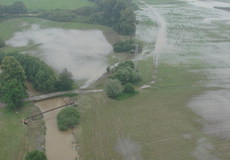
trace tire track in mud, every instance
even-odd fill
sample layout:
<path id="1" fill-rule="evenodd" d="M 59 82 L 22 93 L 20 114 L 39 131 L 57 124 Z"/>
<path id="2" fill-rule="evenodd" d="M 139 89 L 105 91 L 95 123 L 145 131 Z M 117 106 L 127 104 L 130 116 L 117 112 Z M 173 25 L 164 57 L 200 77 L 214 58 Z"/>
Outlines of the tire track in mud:
<path id="1" fill-rule="evenodd" d="M 165 20 L 160 14 L 157 10 L 153 5 L 150 5 L 142 1 L 141 3 L 143 3 L 146 9 L 147 7 L 148 9 L 148 14 L 144 14 L 152 21 L 155 22 L 155 18 L 157 20 L 157 24 L 159 27 L 159 28 L 156 40 L 155 47 L 150 54 L 154 55 L 153 56 L 153 73 L 152 77 L 153 81 L 149 83 L 155 83 L 156 79 L 157 81 L 157 76 L 159 61 L 159 56 L 162 51 L 162 50 L 165 46 L 167 42 L 167 24 Z M 142 86 L 141 89 L 143 88 L 147 88 L 146 86 L 149 84 L 146 84 Z"/>

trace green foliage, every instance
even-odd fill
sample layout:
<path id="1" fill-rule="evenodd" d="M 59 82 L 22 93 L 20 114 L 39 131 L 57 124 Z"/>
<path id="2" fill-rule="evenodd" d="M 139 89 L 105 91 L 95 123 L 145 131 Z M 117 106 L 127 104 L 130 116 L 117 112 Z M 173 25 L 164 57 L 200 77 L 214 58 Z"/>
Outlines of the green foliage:
<path id="1" fill-rule="evenodd" d="M 41 11 L 38 16 L 42 18 L 43 18 L 51 20 L 60 21 L 64 22 L 73 21 L 77 16 L 74 12 L 67 10 L 63 10 L 57 9 L 59 10 L 45 11 Z"/>
<path id="2" fill-rule="evenodd" d="M 119 33 L 126 35 L 133 35 L 135 33 L 136 29 L 136 17 L 134 12 L 132 8 L 129 7 L 124 9 L 120 12 L 120 16 L 118 28 Z"/>
<path id="3" fill-rule="evenodd" d="M 72 107 L 67 107 L 63 109 L 58 113 L 57 118 L 57 123 L 59 130 L 64 131 L 70 129 L 68 128 L 72 128 L 79 123 L 80 116 L 78 110 L 77 112 L 76 108 Z"/>
<path id="4" fill-rule="evenodd" d="M 50 67 L 45 63 L 39 59 L 28 55 L 13 53 L 0 53 L 0 61 L 6 56 L 12 56 L 19 61 L 21 65 L 25 71 L 26 77 L 27 75 L 27 80 L 32 83 L 33 87 L 37 90 L 43 92 L 50 92 L 58 90 L 55 87 L 55 86 L 57 82 L 57 78 L 54 72 L 51 67 Z M 12 73 L 14 72 L 9 72 L 9 71 L 7 72 Z"/>
<path id="5" fill-rule="evenodd" d="M 26 98 L 26 92 L 24 86 L 23 87 L 22 83 L 15 79 L 13 79 L 1 84 L 0 87 L 0 100 L 5 103 L 6 103 L 8 108 L 11 110 L 19 108 L 21 106 L 22 102 L 23 99 Z"/>
<path id="6" fill-rule="evenodd" d="M 139 82 L 141 79 L 140 75 L 139 74 L 136 70 L 134 66 L 134 63 L 131 61 L 127 61 L 123 63 L 120 63 L 113 71 L 113 73 L 111 77 L 114 79 L 118 79 L 123 85 L 129 83 L 135 84 Z"/>
<path id="7" fill-rule="evenodd" d="M 16 57 L 10 56 L 5 56 L 2 61 L 1 69 L 2 67 L 2 72 L 0 76 L 1 83 L 2 82 L 6 82 L 10 80 L 15 79 L 22 83 L 23 84 L 26 78 L 24 69 L 23 68 L 20 64 L 15 58 Z"/>
<path id="8" fill-rule="evenodd" d="M 60 73 L 59 78 L 58 82 L 57 80 L 56 88 L 59 90 L 69 90 L 73 89 L 74 80 L 73 80 L 71 72 L 69 72 L 66 68 Z"/>
<path id="9" fill-rule="evenodd" d="M 119 41 L 113 45 L 113 50 L 116 52 L 127 52 L 131 53 L 140 52 L 142 51 L 143 45 L 140 41 L 134 40 L 128 40 L 124 41 Z"/>
<path id="10" fill-rule="evenodd" d="M 62 97 L 74 97 L 80 94 L 76 93 L 65 93 L 59 96 Z"/>
<path id="11" fill-rule="evenodd" d="M 92 15 L 91 19 L 99 23 L 110 26 L 111 27 L 118 32 L 125 35 L 134 35 L 134 34 L 136 30 L 136 17 L 133 9 L 129 7 L 133 7 L 133 5 L 130 0 L 108 0 L 106 1 L 101 1 L 95 2 L 98 4 L 99 10 L 97 13 Z"/>
<path id="12" fill-rule="evenodd" d="M 0 5 L 0 17 L 4 17 L 10 15 L 18 14 L 22 14 L 27 13 L 27 10 L 23 2 L 19 1 L 14 2 L 12 5 L 7 5 L 3 6 L 5 5 Z"/>
<path id="13" fill-rule="evenodd" d="M 106 95 L 109 97 L 114 98 L 118 96 L 123 90 L 122 86 L 120 81 L 116 79 L 109 79 L 106 83 L 105 87 Z"/>
<path id="14" fill-rule="evenodd" d="M 0 40 L 0 48 L 3 48 L 5 46 L 5 42 L 1 39 Z"/>
<path id="15" fill-rule="evenodd" d="M 129 83 L 128 83 L 124 85 L 124 92 L 129 93 L 134 93 L 135 92 L 135 88 L 133 84 Z"/>
<path id="16" fill-rule="evenodd" d="M 28 152 L 25 157 L 24 160 L 47 160 L 47 158 L 44 152 L 38 151 L 39 150 L 34 150 L 29 152 Z"/>
<path id="17" fill-rule="evenodd" d="M 2 68 L 2 73 L 0 73 L 0 100 L 5 103 L 6 103 L 9 109 L 15 109 L 19 107 L 22 103 L 23 97 L 24 99 L 26 97 L 26 93 L 24 83 L 26 78 L 24 69 L 23 68 L 17 60 L 12 56 L 5 56 L 2 61 L 1 70 Z"/>

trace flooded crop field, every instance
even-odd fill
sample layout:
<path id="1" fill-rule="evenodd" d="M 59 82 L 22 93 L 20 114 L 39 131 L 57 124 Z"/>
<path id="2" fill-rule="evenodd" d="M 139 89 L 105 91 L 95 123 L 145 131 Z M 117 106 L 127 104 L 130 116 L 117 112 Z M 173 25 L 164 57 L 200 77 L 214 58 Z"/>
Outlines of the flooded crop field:
<path id="1" fill-rule="evenodd" d="M 123 100 L 116 100 L 108 98 L 103 93 L 81 94 L 77 97 L 78 107 L 81 117 L 79 128 L 79 149 L 77 153 L 74 149 L 73 133 L 60 133 L 56 127 L 55 121 L 56 111 L 45 116 L 47 130 L 46 141 L 46 152 L 49 159 L 61 160 L 68 156 L 70 160 L 76 157 L 85 160 L 174 160 L 230 160 L 230 154 L 230 22 L 230 12 L 226 10 L 230 5 L 230 0 L 144 0 L 136 2 L 140 9 L 135 12 L 138 20 L 136 38 L 143 41 L 145 45 L 141 54 L 137 55 L 134 59 L 137 63 L 142 65 L 142 69 L 145 81 L 138 88 L 138 94 Z M 75 79 L 82 82 L 82 87 L 87 87 L 104 73 L 109 63 L 108 56 L 112 51 L 112 47 L 101 30 L 97 29 L 84 30 L 52 25 L 44 27 L 40 20 L 26 20 L 20 20 L 20 25 L 24 25 L 23 29 L 14 29 L 8 36 L 1 32 L 10 49 L 28 47 L 33 49 L 22 51 L 41 58 L 56 70 L 60 71 L 65 68 L 72 72 Z M 36 103 L 42 111 L 64 104 L 60 98 Z"/>
<path id="2" fill-rule="evenodd" d="M 172 66 L 176 66 L 188 68 L 188 72 L 202 74 L 208 79 L 204 82 L 201 82 L 201 86 L 206 86 L 209 90 L 190 99 L 187 105 L 192 111 L 200 116 L 200 119 L 196 119 L 197 123 L 202 125 L 202 131 L 208 136 L 227 140 L 220 143 L 218 147 L 228 146 L 230 137 L 230 53 L 230 12 L 218 9 L 215 7 L 230 7 L 230 1 L 223 1 L 205 0 L 201 1 L 197 0 L 185 0 L 181 1 L 162 1 L 162 5 L 153 1 L 148 1 L 148 3 L 142 3 L 142 10 L 137 13 L 142 23 L 138 28 L 139 29 L 137 35 L 145 35 L 146 30 L 148 35 L 152 35 L 152 43 L 155 43 L 157 48 L 159 39 L 167 39 L 167 43 L 155 51 L 149 53 L 153 55 L 154 63 L 167 64 Z M 197 140 L 197 146 L 193 152 L 193 156 L 199 160 L 221 160 L 222 154 L 219 158 L 220 153 L 215 152 L 216 156 L 213 152 L 216 151 L 215 145 L 212 144 L 206 136 Z M 146 22 L 156 21 L 154 25 L 149 25 Z M 166 35 L 163 30 L 168 30 Z M 144 40 L 149 44 L 149 39 Z M 228 156 L 230 152 L 228 149 Z M 148 29 L 144 29 L 146 26 Z"/>

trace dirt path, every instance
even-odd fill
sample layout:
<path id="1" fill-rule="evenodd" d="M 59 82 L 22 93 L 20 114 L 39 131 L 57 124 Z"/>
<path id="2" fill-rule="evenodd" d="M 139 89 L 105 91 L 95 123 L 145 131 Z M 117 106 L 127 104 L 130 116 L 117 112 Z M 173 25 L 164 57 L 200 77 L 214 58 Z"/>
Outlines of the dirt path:
<path id="1" fill-rule="evenodd" d="M 52 111 L 46 114 L 44 114 L 44 119 L 46 127 L 46 135 L 45 140 L 46 144 L 45 145 L 46 153 L 48 160 L 72 160 L 79 159 L 79 155 L 75 149 L 76 144 L 73 131 L 62 132 L 57 129 L 57 126 L 56 117 L 60 109 Z M 64 101 L 60 98 L 54 98 L 56 99 L 51 99 L 38 102 L 34 103 L 40 108 L 41 112 L 57 107 L 64 104 Z"/>
<path id="2" fill-rule="evenodd" d="M 155 49 L 152 51 L 153 59 L 153 81 L 150 83 L 155 83 L 156 79 L 157 79 L 157 75 L 159 59 L 159 55 L 162 51 L 167 42 L 167 32 L 166 28 L 167 24 L 165 20 L 158 12 L 154 7 L 153 5 L 150 5 L 144 2 L 142 2 L 148 10 L 149 14 L 147 15 L 153 22 L 157 20 L 157 23 L 159 27 L 159 30 L 157 36 L 155 45 Z M 148 84 L 146 84 L 139 88 L 142 89 L 150 87 Z"/>

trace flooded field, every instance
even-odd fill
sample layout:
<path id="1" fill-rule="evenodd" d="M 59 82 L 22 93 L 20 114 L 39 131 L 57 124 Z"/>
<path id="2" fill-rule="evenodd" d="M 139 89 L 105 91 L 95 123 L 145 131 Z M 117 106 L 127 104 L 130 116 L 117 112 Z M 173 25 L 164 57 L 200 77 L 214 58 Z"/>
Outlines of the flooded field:
<path id="1" fill-rule="evenodd" d="M 42 28 L 38 25 L 34 24 L 28 29 L 21 32 L 16 32 L 13 37 L 5 42 L 9 45 L 13 47 L 22 47 L 30 45 L 37 45 L 38 49 L 34 51 L 29 53 L 41 58 L 51 66 L 58 71 L 62 71 L 65 67 L 72 73 L 75 80 L 84 80 L 85 82 L 82 87 L 88 87 L 92 82 L 98 78 L 106 71 L 107 63 L 106 55 L 112 52 L 112 46 L 109 44 L 104 36 L 102 31 L 96 30 L 69 30 L 58 28 Z"/>
<path id="2" fill-rule="evenodd" d="M 180 0 L 170 3 L 159 5 L 150 4 L 155 2 L 153 1 L 148 4 L 142 4 L 142 11 L 138 12 L 139 17 L 143 24 L 138 27 L 138 35 L 143 35 L 148 32 L 150 32 L 152 43 L 158 44 L 159 36 L 167 41 L 164 46 L 160 46 L 160 50 L 158 49 L 154 52 L 150 52 L 157 63 L 169 64 L 173 66 L 187 67 L 189 72 L 202 74 L 208 79 L 204 84 L 202 81 L 201 86 L 209 87 L 209 90 L 202 94 L 194 97 L 189 101 L 187 106 L 202 118 L 194 120 L 203 126 L 203 132 L 212 137 L 226 140 L 225 142 L 221 142 L 218 147 L 223 146 L 228 146 L 230 138 L 230 55 L 230 12 L 214 8 L 217 7 L 230 7 L 230 1 L 198 0 L 188 0 L 178 1 Z M 220 160 L 221 158 L 213 153 L 216 149 L 216 145 L 212 144 L 209 138 L 204 137 L 197 140 L 197 145 L 192 154 L 197 160 Z M 154 25 L 146 25 L 146 20 L 149 24 L 152 20 Z M 167 34 L 162 34 L 164 27 L 167 31 Z M 148 43 L 149 43 L 149 40 L 142 39 Z M 143 29 L 147 26 L 147 30 Z"/>

